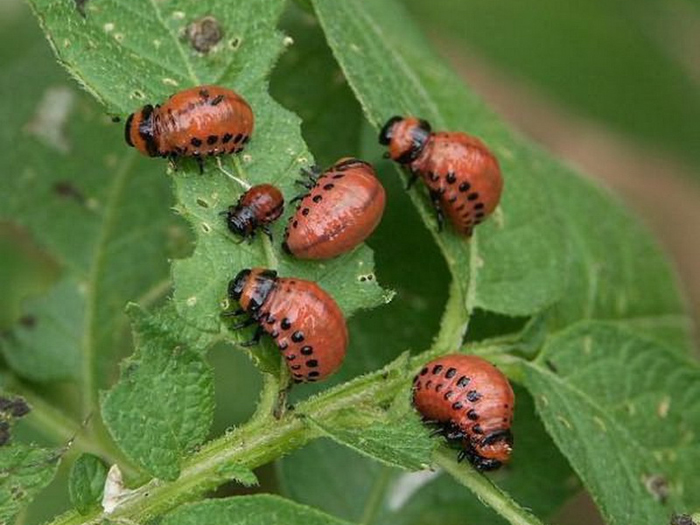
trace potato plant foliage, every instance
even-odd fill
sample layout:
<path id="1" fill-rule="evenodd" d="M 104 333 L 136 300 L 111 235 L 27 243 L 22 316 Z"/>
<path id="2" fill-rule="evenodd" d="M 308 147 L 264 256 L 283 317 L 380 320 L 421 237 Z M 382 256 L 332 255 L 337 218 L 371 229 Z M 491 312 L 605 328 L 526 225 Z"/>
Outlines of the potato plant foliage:
<path id="1" fill-rule="evenodd" d="M 91 522 L 188 524 L 382 524 L 545 523 L 575 492 L 587 490 L 607 524 L 669 523 L 673 515 L 700 510 L 700 369 L 692 356 L 691 325 L 668 262 L 645 230 L 605 191 L 515 134 L 439 59 L 398 0 L 312 0 L 295 5 L 284 0 L 89 0 L 29 0 L 30 10 L 16 30 L 0 34 L 5 46 L 20 38 L 23 45 L 0 71 L 2 237 L 20 254 L 2 261 L 4 274 L 21 274 L 17 261 L 37 252 L 53 270 L 49 284 L 22 303 L 1 340 L 3 397 L 23 396 L 33 410 L 20 419 L 5 411 L 11 439 L 0 447 L 0 522 L 78 524 Z M 388 206 L 384 221 L 367 245 L 325 263 L 296 261 L 279 248 L 290 205 L 273 229 L 274 243 L 261 235 L 251 243 L 236 243 L 219 215 L 244 189 L 209 159 L 201 176 L 195 162 L 184 160 L 174 169 L 163 159 L 145 159 L 123 142 L 123 119 L 144 104 L 160 102 L 177 90 L 202 84 L 219 84 L 238 90 L 253 106 L 257 128 L 243 155 L 222 158 L 222 168 L 248 182 L 278 184 L 288 200 L 300 190 L 294 184 L 300 169 L 354 155 L 374 163 L 387 190 Z M 329 382 L 294 387 L 287 411 L 277 395 L 289 377 L 270 341 L 250 350 L 242 346 L 251 330 L 234 331 L 221 318 L 228 282 L 242 267 L 272 267 L 282 275 L 314 280 L 334 296 L 349 321 L 351 342 L 342 371 Z M 501 162 L 506 189 L 499 210 L 467 241 L 450 230 L 439 232 L 423 188 L 404 192 L 405 174 L 383 158 L 375 137 L 383 122 L 393 115 L 418 114 L 439 129 L 463 130 L 485 139 Z M 512 464 L 487 476 L 474 471 L 428 432 L 410 406 L 410 380 L 425 361 L 455 351 L 478 354 L 496 363 L 516 385 L 515 446 Z M 243 354 L 250 365 L 218 370 L 223 344 L 227 361 Z M 245 404 L 256 404 L 251 417 L 237 418 Z M 243 497 L 230 488 L 258 487 Z M 45 506 L 47 491 L 63 495 Z"/>

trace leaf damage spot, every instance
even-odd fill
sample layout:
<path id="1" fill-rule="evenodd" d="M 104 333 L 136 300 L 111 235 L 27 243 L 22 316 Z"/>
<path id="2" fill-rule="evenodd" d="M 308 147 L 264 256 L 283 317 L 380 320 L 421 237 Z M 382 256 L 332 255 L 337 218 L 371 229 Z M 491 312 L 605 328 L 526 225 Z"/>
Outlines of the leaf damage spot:
<path id="1" fill-rule="evenodd" d="M 103 28 L 106 33 L 109 33 L 113 31 L 115 27 L 115 24 L 111 22 L 110 22 L 103 24 Z"/>
<path id="2" fill-rule="evenodd" d="M 211 231 L 211 227 L 206 222 L 202 222 L 204 223 L 201 223 L 201 228 L 204 233 L 210 233 Z"/>
<path id="3" fill-rule="evenodd" d="M 375 279 L 374 274 L 370 273 L 371 274 L 361 275 L 360 275 L 357 277 L 358 281 L 363 282 L 371 281 Z"/>
<path id="4" fill-rule="evenodd" d="M 247 164 L 251 163 L 253 159 L 252 160 L 252 156 L 248 154 L 244 154 L 242 157 L 243 162 Z"/>
<path id="5" fill-rule="evenodd" d="M 37 318 L 33 315 L 27 314 L 19 317 L 19 324 L 27 329 L 31 329 L 35 328 L 37 323 Z"/>
<path id="6" fill-rule="evenodd" d="M 207 201 L 201 198 L 197 198 L 196 201 L 196 203 L 200 206 L 204 208 L 209 208 L 209 205 Z"/>
<path id="7" fill-rule="evenodd" d="M 57 181 L 52 188 L 53 192 L 58 196 L 64 199 L 71 199 L 81 205 L 85 205 L 86 199 L 82 191 L 69 181 Z"/>
<path id="8" fill-rule="evenodd" d="M 170 78 L 167 77 L 162 79 L 161 80 L 163 84 L 175 87 L 179 86 L 179 82 L 177 80 Z"/>
<path id="9" fill-rule="evenodd" d="M 642 480 L 646 489 L 655 499 L 661 503 L 665 503 L 670 495 L 670 487 L 667 479 L 662 474 L 654 474 L 649 476 L 644 476 Z"/>
<path id="10" fill-rule="evenodd" d="M 139 90 L 135 90 L 131 93 L 130 97 L 133 98 L 140 100 L 144 100 L 146 99 L 146 95 L 141 91 Z"/>
<path id="11" fill-rule="evenodd" d="M 42 143 L 63 153 L 69 153 L 70 147 L 65 129 L 69 116 L 75 105 L 76 94 L 66 86 L 49 88 L 44 92 L 34 115 L 24 128 L 25 132 L 36 137 Z"/>
<path id="12" fill-rule="evenodd" d="M 241 42 L 241 38 L 237 37 L 233 38 L 228 41 L 228 47 L 233 50 L 237 50 L 240 46 Z"/>
<path id="13" fill-rule="evenodd" d="M 198 300 L 196 296 L 191 296 L 186 300 L 186 304 L 190 307 L 193 307 L 197 304 Z"/>
<path id="14" fill-rule="evenodd" d="M 161 46 L 161 40 L 157 39 L 154 39 L 153 42 L 154 47 L 157 49 L 159 49 Z"/>
<path id="15" fill-rule="evenodd" d="M 171 15 L 173 19 L 177 20 L 181 20 L 185 18 L 186 16 L 186 14 L 182 11 L 173 11 L 172 15 Z"/>
<path id="16" fill-rule="evenodd" d="M 293 45 L 294 44 L 294 40 L 293 38 L 289 36 L 285 36 L 283 39 L 283 44 L 285 47 L 289 47 Z"/>
<path id="17" fill-rule="evenodd" d="M 659 404 L 657 408 L 657 414 L 661 419 L 666 418 L 669 412 L 670 407 L 671 403 L 671 399 L 668 395 L 663 397 Z"/>
<path id="18" fill-rule="evenodd" d="M 557 418 L 563 426 L 565 426 L 568 430 L 572 430 L 572 426 L 570 422 L 562 416 L 557 416 Z"/>
<path id="19" fill-rule="evenodd" d="M 115 40 L 119 43 L 123 42 L 124 38 L 124 34 L 122 33 L 115 33 L 113 36 Z"/>
<path id="20" fill-rule="evenodd" d="M 191 46 L 197 51 L 201 53 L 208 53 L 219 43 L 223 36 L 223 31 L 217 19 L 212 16 L 206 16 L 190 23 L 185 30 L 185 35 Z"/>

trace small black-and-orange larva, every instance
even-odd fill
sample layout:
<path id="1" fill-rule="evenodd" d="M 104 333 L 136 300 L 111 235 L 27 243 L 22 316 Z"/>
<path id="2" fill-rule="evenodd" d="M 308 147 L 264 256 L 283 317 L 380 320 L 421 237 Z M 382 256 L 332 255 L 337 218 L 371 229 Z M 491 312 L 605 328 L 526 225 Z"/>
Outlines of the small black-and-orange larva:
<path id="1" fill-rule="evenodd" d="M 226 317 L 249 314 L 250 318 L 234 328 L 241 328 L 257 323 L 258 327 L 253 340 L 244 345 L 256 344 L 265 331 L 271 336 L 286 359 L 287 365 L 295 382 L 314 382 L 325 378 L 338 370 L 345 356 L 348 340 L 348 331 L 343 313 L 330 295 L 313 282 L 294 278 L 278 278 L 275 271 L 258 268 L 242 270 L 229 284 L 228 292 L 230 300 L 240 303 L 240 310 L 225 313 Z"/>
<path id="2" fill-rule="evenodd" d="M 415 378 L 413 385 L 413 404 L 426 422 L 438 425 L 438 431 L 450 441 L 458 441 L 462 447 L 458 459 L 467 458 L 478 470 L 494 470 L 509 460 L 513 441 L 510 429 L 512 422 L 514 406 L 514 393 L 507 379 L 494 365 L 479 357 L 460 354 L 453 354 L 428 362 Z"/>
<path id="3" fill-rule="evenodd" d="M 272 235 L 268 225 L 278 219 L 283 212 L 284 206 L 284 199 L 279 189 L 271 184 L 260 184 L 250 188 L 241 196 L 236 204 L 229 207 L 227 211 L 219 212 L 225 216 L 227 226 L 231 232 L 245 238 L 252 238 L 259 227 L 272 240 Z"/>

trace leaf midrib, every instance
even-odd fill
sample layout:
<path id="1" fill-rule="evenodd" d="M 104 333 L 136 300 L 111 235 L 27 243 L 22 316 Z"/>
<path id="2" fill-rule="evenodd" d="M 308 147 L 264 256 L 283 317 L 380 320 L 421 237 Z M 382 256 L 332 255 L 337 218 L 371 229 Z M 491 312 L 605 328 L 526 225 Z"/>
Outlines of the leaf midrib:
<path id="1" fill-rule="evenodd" d="M 117 217 L 118 205 L 123 193 L 132 168 L 136 161 L 137 155 L 136 151 L 129 151 L 125 155 L 121 165 L 116 172 L 106 200 L 105 211 L 94 247 L 93 255 L 87 280 L 87 296 L 85 306 L 85 330 L 82 347 L 82 379 L 82 398 L 83 416 L 86 417 L 94 411 L 98 410 L 98 391 L 96 381 L 95 352 L 96 348 L 98 327 L 96 323 L 97 305 L 99 298 L 99 284 L 104 271 L 107 247 Z"/>
<path id="2" fill-rule="evenodd" d="M 457 284 L 463 300 L 461 305 L 467 312 L 466 318 L 470 317 L 476 305 L 477 297 L 477 281 L 479 257 L 478 234 L 474 235 L 469 242 L 469 268 L 468 283 L 465 285 L 460 278 L 460 272 L 450 250 L 446 248 L 440 232 L 436 232 L 429 226 L 430 222 L 425 220 L 428 210 L 425 203 L 421 202 L 419 197 L 411 194 L 411 199 L 423 216 L 427 227 L 440 247 L 453 277 Z M 442 113 L 419 79 L 400 54 L 386 38 L 366 11 L 362 2 L 354 2 L 355 14 L 359 14 L 366 26 L 372 31 L 376 38 L 394 60 L 410 81 L 419 97 L 435 116 L 437 127 L 446 127 L 446 120 Z M 357 97 L 361 102 L 364 96 L 358 89 L 353 89 Z M 364 104 L 366 114 L 373 116 L 373 112 Z M 324 16 L 317 9 L 316 14 L 320 19 Z M 352 86 L 354 82 L 349 76 L 348 81 Z M 342 63 L 341 57 L 337 57 L 338 61 Z M 375 125 L 382 124 L 375 121 Z M 397 171 L 402 172 L 397 166 Z"/>

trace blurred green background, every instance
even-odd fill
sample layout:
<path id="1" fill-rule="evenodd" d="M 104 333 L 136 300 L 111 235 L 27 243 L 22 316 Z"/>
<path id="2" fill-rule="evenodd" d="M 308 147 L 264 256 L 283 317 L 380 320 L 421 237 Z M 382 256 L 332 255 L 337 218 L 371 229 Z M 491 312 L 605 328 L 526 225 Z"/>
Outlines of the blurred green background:
<path id="1" fill-rule="evenodd" d="M 668 0 L 561 2 L 546 0 L 487 2 L 483 0 L 443 0 L 439 4 L 422 0 L 404 0 L 439 50 L 472 87 L 521 131 L 592 176 L 600 178 L 641 215 L 673 257 L 696 319 L 700 319 L 700 245 L 697 233 L 700 223 L 700 35 L 700 3 L 692 1 Z M 56 265 L 13 226 L 0 223 L 0 282 L 5 296 L 0 305 L 0 331 L 17 323 L 22 299 L 42 293 L 58 275 Z M 252 410 L 260 380 L 244 356 L 215 350 L 210 357 L 218 376 L 217 393 L 220 410 L 227 410 L 227 423 L 245 420 Z M 18 49 L 48 47 L 26 5 L 19 0 L 0 0 L 0 66 L 5 67 L 15 60 Z M 561 514 L 562 523 L 593 523 L 592 518 L 581 518 L 589 507 L 584 499 L 569 505 Z M 46 517 L 53 512 L 52 494 L 46 494 L 42 506 Z M 226 381 L 227 370 L 234 370 L 249 383 Z M 286 94 L 293 97 L 296 89 L 305 90 L 291 78 Z M 272 83 L 280 92 L 285 78 L 278 72 Z M 329 160 L 336 157 L 335 152 L 324 151 Z M 241 374 L 239 369 L 248 367 L 252 373 Z M 382 265 L 382 253 L 377 253 L 378 265 Z M 215 433 L 225 430 L 220 422 Z"/>

